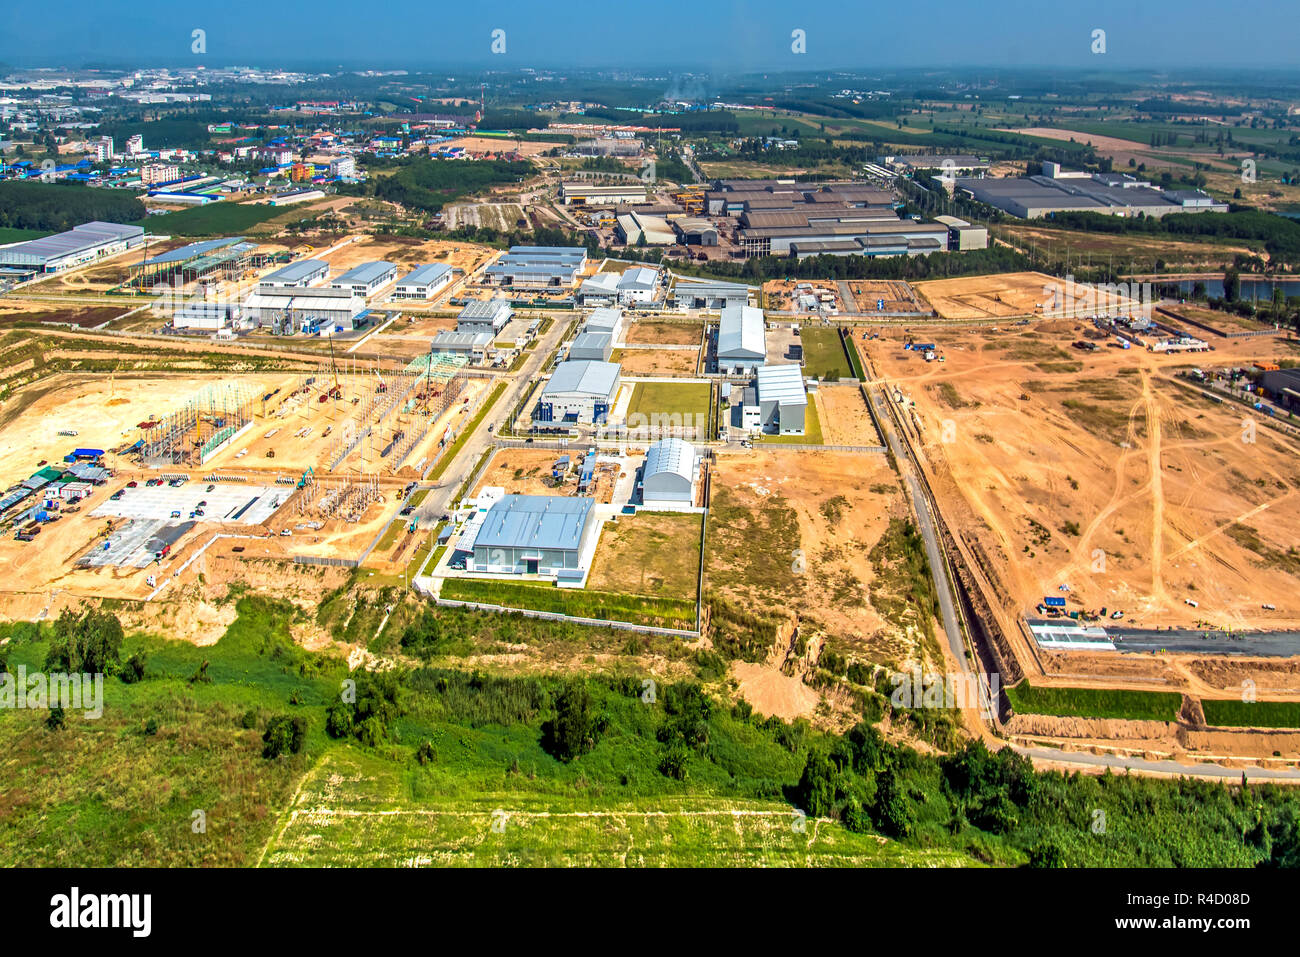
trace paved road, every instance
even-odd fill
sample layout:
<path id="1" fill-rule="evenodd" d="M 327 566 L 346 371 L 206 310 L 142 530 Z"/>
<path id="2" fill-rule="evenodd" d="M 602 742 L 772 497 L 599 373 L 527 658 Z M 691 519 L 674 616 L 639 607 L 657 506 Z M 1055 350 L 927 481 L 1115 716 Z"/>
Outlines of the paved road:
<path id="1" fill-rule="evenodd" d="M 1211 763 L 1184 764 L 1171 760 L 1150 760 L 1114 755 L 1100 755 L 1082 752 L 1067 752 L 1049 748 L 1026 748 L 1012 746 L 1015 751 L 1032 759 L 1054 762 L 1129 769 L 1154 773 L 1222 779 L 1240 780 L 1243 774 L 1251 781 L 1272 780 L 1300 780 L 1300 769 L 1288 768 L 1230 768 Z"/>
<path id="2" fill-rule="evenodd" d="M 1143 629 L 1118 629 L 1107 626 L 1106 630 L 1118 651 L 1129 653 L 1147 653 L 1160 651 L 1235 656 L 1289 657 L 1300 655 L 1300 632 L 1290 631 L 1235 633 L 1231 637 L 1222 632 L 1181 629 L 1169 631 L 1155 631 Z"/>
<path id="3" fill-rule="evenodd" d="M 420 507 L 420 514 L 436 517 L 446 512 L 452 496 L 465 480 L 483 452 L 496 441 L 495 434 L 487 432 L 487 425 L 494 422 L 499 425 L 520 399 L 525 388 L 538 377 L 543 363 L 559 343 L 570 323 L 568 317 L 557 317 L 520 368 L 505 377 L 509 384 L 490 412 L 456 455 L 455 459 L 444 473 Z M 471 419 L 476 412 L 465 412 L 466 419 Z"/>

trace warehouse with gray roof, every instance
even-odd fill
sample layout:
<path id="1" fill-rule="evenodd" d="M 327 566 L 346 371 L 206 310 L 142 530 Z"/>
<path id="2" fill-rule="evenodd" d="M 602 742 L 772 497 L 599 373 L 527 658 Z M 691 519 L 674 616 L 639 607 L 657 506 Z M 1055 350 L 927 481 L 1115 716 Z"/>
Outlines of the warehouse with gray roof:
<path id="1" fill-rule="evenodd" d="M 698 484 L 700 456 L 694 446 L 679 438 L 665 438 L 654 443 L 648 448 L 642 469 L 640 483 L 642 505 L 647 508 L 678 508 L 694 506 Z"/>
<path id="2" fill-rule="evenodd" d="M 503 299 L 472 300 L 463 307 L 457 317 L 457 332 L 466 333 L 487 333 L 493 337 L 508 324 L 513 315 L 513 309 L 508 301 Z"/>
<path id="3" fill-rule="evenodd" d="M 342 290 L 350 290 L 354 295 L 369 296 L 397 278 L 398 267 L 393 263 L 385 261 L 372 261 L 357 265 L 334 279 L 330 284 L 333 289 Z"/>
<path id="4" fill-rule="evenodd" d="M 391 297 L 399 299 L 430 299 L 448 285 L 452 279 L 452 270 L 449 265 L 442 263 L 430 263 L 418 267 L 400 279 L 394 289 Z"/>
<path id="5" fill-rule="evenodd" d="M 734 374 L 752 373 L 764 364 L 766 356 L 765 320 L 761 309 L 744 305 L 730 305 L 723 309 L 718 329 L 716 354 L 718 371 L 723 374 Z"/>
<path id="6" fill-rule="evenodd" d="M 94 221 L 74 227 L 65 232 L 0 248 L 0 265 L 32 268 L 40 272 L 57 272 L 72 268 L 140 246 L 144 241 L 144 231 L 141 227 Z"/>
<path id="7" fill-rule="evenodd" d="M 515 246 L 484 271 L 484 283 L 515 288 L 551 288 L 572 286 L 587 261 L 587 250 L 583 247 Z"/>
<path id="8" fill-rule="evenodd" d="M 538 575 L 554 577 L 562 571 L 582 569 L 582 560 L 592 551 L 592 535 L 598 527 L 593 498 L 569 496 L 506 495 L 489 509 L 478 530 L 465 568 L 469 571 L 502 574 Z"/>
<path id="9" fill-rule="evenodd" d="M 807 395 L 800 365 L 774 365 L 760 368 L 756 376 L 757 397 L 760 417 L 760 427 L 765 431 L 780 434 L 804 434 L 806 426 Z"/>
<path id="10" fill-rule="evenodd" d="M 542 390 L 534 415 L 534 420 L 539 423 L 574 423 L 597 424 L 604 422 L 613 406 L 620 383 L 620 365 L 606 361 L 579 360 L 560 363 Z"/>
<path id="11" fill-rule="evenodd" d="M 307 259 L 288 264 L 261 278 L 258 284 L 269 287 L 304 288 L 312 286 L 328 277 L 329 271 L 329 264 L 323 260 Z"/>

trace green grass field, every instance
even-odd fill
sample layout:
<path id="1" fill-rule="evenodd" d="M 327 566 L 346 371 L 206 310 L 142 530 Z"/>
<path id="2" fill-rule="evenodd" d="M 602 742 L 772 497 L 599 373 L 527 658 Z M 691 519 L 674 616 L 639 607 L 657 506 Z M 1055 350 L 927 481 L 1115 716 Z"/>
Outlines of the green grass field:
<path id="1" fill-rule="evenodd" d="M 635 386 L 628 408 L 627 416 L 642 415 L 653 424 L 655 416 L 672 416 L 675 422 L 680 418 L 682 424 L 696 421 L 686 416 L 703 416 L 707 419 L 711 386 L 705 383 L 638 382 Z"/>
<path id="2" fill-rule="evenodd" d="M 32 240 L 50 235 L 48 231 L 0 227 L 0 245 L 4 245 Z"/>
<path id="3" fill-rule="evenodd" d="M 1154 692 L 1099 689 L 1064 688 L 1034 688 L 1026 681 L 1015 687 L 1007 687 L 1006 692 L 1013 709 L 1018 713 L 1097 718 L 1112 718 L 1137 720 L 1175 721 L 1181 707 L 1182 695 L 1172 692 Z"/>
<path id="4" fill-rule="evenodd" d="M 800 340 L 803 346 L 804 356 L 804 376 L 822 379 L 852 378 L 853 374 L 843 347 L 837 330 L 832 327 L 805 327 L 800 330 Z"/>
<path id="5" fill-rule="evenodd" d="M 1201 703 L 1208 725 L 1219 727 L 1247 727 L 1300 729 L 1300 702 L 1246 702 L 1235 699 L 1222 700 L 1202 699 Z"/>
<path id="6" fill-rule="evenodd" d="M 187 237 L 236 234 L 285 213 L 285 208 L 263 205 L 252 205 L 221 201 L 207 205 L 151 217 L 136 224 L 144 227 L 151 233 L 159 235 L 163 234 Z"/>
<path id="7" fill-rule="evenodd" d="M 973 860 L 952 850 L 906 847 L 875 835 L 850 833 L 832 821 L 805 821 L 800 831 L 791 806 L 778 801 L 704 795 L 627 796 L 614 793 L 599 794 L 507 773 L 504 756 L 499 773 L 487 772 L 483 791 L 446 800 L 439 795 L 456 786 L 441 767 L 400 770 L 356 750 L 334 751 L 305 778 L 297 806 L 282 815 L 261 864 L 268 866 L 357 867 L 473 866 L 548 867 L 744 867 L 811 866 L 845 867 L 970 866 Z M 334 781 L 349 781 L 345 794 Z"/>
<path id="8" fill-rule="evenodd" d="M 795 444 L 818 445 L 825 444 L 816 403 L 810 395 L 805 412 L 805 433 L 801 435 L 794 434 L 780 435 L 773 435 L 765 434 L 757 437 L 757 441 L 763 444 Z"/>
<path id="9" fill-rule="evenodd" d="M 603 620 L 626 621 L 660 627 L 691 629 L 695 626 L 695 601 L 681 598 L 658 596 L 654 597 L 584 589 L 562 589 L 550 584 L 471 578 L 448 578 L 442 583 L 441 596 L 450 599 L 499 605 L 509 608 L 529 609 Z"/>

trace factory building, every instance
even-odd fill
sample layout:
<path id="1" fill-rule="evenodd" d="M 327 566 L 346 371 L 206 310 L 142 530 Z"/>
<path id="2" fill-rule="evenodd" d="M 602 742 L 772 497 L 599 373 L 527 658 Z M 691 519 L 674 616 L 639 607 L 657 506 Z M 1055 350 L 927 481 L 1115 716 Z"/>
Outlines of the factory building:
<path id="1" fill-rule="evenodd" d="M 592 498 L 581 496 L 505 495 L 489 508 L 478 529 L 470 556 L 465 563 L 468 571 L 502 574 L 538 575 L 556 577 L 562 572 L 581 570 L 584 558 L 588 559 L 592 550 L 592 535 L 599 528 Z"/>
<path id="2" fill-rule="evenodd" d="M 592 360 L 604 362 L 608 362 L 612 354 L 613 344 L 612 334 L 600 332 L 582 332 L 574 340 L 569 350 L 568 359 L 572 361 L 583 360 Z"/>
<path id="3" fill-rule="evenodd" d="M 457 332 L 477 334 L 485 333 L 494 338 L 508 323 L 513 315 L 513 310 L 508 300 L 498 299 L 490 300 L 472 300 L 463 307 L 457 317 Z"/>
<path id="4" fill-rule="evenodd" d="M 1025 219 L 1040 218 L 1056 212 L 1078 211 L 1130 217 L 1141 214 L 1158 218 L 1171 213 L 1228 212 L 1228 206 L 1199 191 L 1164 191 L 1126 174 L 1089 174 L 1061 170 L 1059 164 L 1045 162 L 1043 175 L 1007 179 L 993 178 L 957 178 L 956 187 L 978 201 Z"/>
<path id="5" fill-rule="evenodd" d="M 682 245 L 715 246 L 719 245 L 719 231 L 708 219 L 690 217 L 676 219 L 671 222 L 677 237 L 678 243 Z"/>
<path id="6" fill-rule="evenodd" d="M 398 268 L 395 264 L 385 261 L 373 261 L 360 264 L 337 277 L 329 284 L 331 288 L 337 290 L 347 290 L 358 296 L 367 297 L 396 279 Z"/>
<path id="7" fill-rule="evenodd" d="M 988 171 L 991 165 L 987 161 L 971 154 L 944 154 L 928 155 L 910 154 L 884 157 L 884 163 L 892 169 L 905 173 L 923 172 L 950 176 L 983 177 Z"/>
<path id="8" fill-rule="evenodd" d="M 1264 392 L 1281 407 L 1292 410 L 1300 410 L 1300 369 L 1275 369 L 1264 372 L 1261 383 Z"/>
<path id="9" fill-rule="evenodd" d="M 657 292 L 659 280 L 659 271 L 649 267 L 634 267 L 621 274 L 612 272 L 599 273 L 583 281 L 576 296 L 580 305 L 609 305 L 653 302 Z"/>
<path id="10" fill-rule="evenodd" d="M 65 232 L 0 248 L 0 266 L 28 267 L 40 272 L 53 273 L 73 268 L 138 247 L 144 243 L 144 230 L 140 227 L 96 221 L 77 226 Z"/>
<path id="11" fill-rule="evenodd" d="M 364 299 L 347 289 L 319 288 L 304 289 L 260 287 L 244 302 L 244 312 L 246 317 L 262 326 L 271 328 L 275 334 L 290 335 L 301 332 L 309 334 L 330 334 L 350 331 L 364 323 L 367 312 Z"/>
<path id="12" fill-rule="evenodd" d="M 431 351 L 435 353 L 458 355 L 465 355 L 472 361 L 481 363 L 492 355 L 493 334 L 486 332 L 469 332 L 442 330 L 431 341 Z"/>
<path id="13" fill-rule="evenodd" d="M 329 277 L 329 264 L 322 260 L 307 259 L 291 263 L 261 278 L 259 285 L 272 288 L 305 288 L 314 286 Z"/>
<path id="14" fill-rule="evenodd" d="M 717 336 L 717 355 L 718 371 L 723 374 L 737 374 L 752 373 L 764 364 L 766 356 L 765 322 L 762 310 L 745 305 L 730 305 L 723 309 Z"/>
<path id="15" fill-rule="evenodd" d="M 561 362 L 543 389 L 534 416 L 537 423 L 559 423 L 566 422 L 596 424 L 603 423 L 614 404 L 620 381 L 620 368 L 618 364 L 605 361 L 582 360 Z"/>
<path id="16" fill-rule="evenodd" d="M 677 238 L 675 231 L 668 223 L 666 218 L 633 210 L 616 216 L 616 236 L 619 242 L 625 245 L 663 246 L 676 244 Z"/>
<path id="17" fill-rule="evenodd" d="M 977 226 L 956 217 L 948 216 L 936 216 L 935 221 L 947 227 L 948 231 L 948 250 L 953 251 L 963 251 L 977 249 L 986 249 L 988 245 L 988 227 Z"/>
<path id="18" fill-rule="evenodd" d="M 555 247 L 515 246 L 496 262 L 485 270 L 483 280 L 486 284 L 512 288 L 537 289 L 572 287 L 587 261 L 587 250 L 582 247 Z"/>
<path id="19" fill-rule="evenodd" d="M 592 311 L 583 324 L 582 332 L 603 333 L 610 335 L 612 339 L 617 339 L 622 331 L 624 317 L 622 311 L 614 308 L 601 307 Z"/>
<path id="20" fill-rule="evenodd" d="M 197 299 L 178 305 L 173 314 L 172 321 L 173 329 L 214 332 L 232 327 L 241 318 L 242 310 L 238 304 L 234 304 Z"/>
<path id="21" fill-rule="evenodd" d="M 647 267 L 634 267 L 623 273 L 618 286 L 619 302 L 625 305 L 635 303 L 648 303 L 654 300 L 659 280 L 658 270 Z"/>
<path id="22" fill-rule="evenodd" d="M 614 185 L 594 185 L 584 181 L 561 183 L 560 198 L 564 205 L 578 205 L 596 207 L 644 204 L 647 200 L 645 185 L 637 181 Z"/>
<path id="23" fill-rule="evenodd" d="M 804 434 L 807 397 L 800 365 L 773 365 L 758 369 L 756 377 L 757 400 L 759 408 L 760 426 L 764 431 L 780 434 Z"/>
<path id="24" fill-rule="evenodd" d="M 641 473 L 640 484 L 642 505 L 647 508 L 677 508 L 693 506 L 696 500 L 699 472 L 699 456 L 695 447 L 679 438 L 666 438 L 653 443 L 647 451 Z"/>
<path id="25" fill-rule="evenodd" d="M 743 306 L 748 304 L 754 291 L 753 287 L 745 284 L 711 280 L 696 280 L 684 278 L 678 278 L 668 296 L 668 304 L 680 311 L 701 310 L 722 310 L 730 306 Z"/>
<path id="26" fill-rule="evenodd" d="M 392 299 L 415 299 L 426 300 L 433 297 L 451 282 L 453 274 L 450 266 L 440 263 L 432 263 L 418 267 L 400 279 L 393 290 Z"/>

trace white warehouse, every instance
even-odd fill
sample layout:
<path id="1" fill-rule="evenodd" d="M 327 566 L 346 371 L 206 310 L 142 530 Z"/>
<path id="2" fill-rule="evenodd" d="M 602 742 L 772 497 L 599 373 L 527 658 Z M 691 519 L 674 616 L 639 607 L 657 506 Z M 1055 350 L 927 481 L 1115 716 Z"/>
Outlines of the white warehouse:
<path id="1" fill-rule="evenodd" d="M 753 373 L 764 364 L 766 356 L 765 319 L 761 309 L 744 305 L 728 304 L 722 311 L 717 338 L 717 360 L 719 373 Z"/>
<path id="2" fill-rule="evenodd" d="M 305 288 L 313 286 L 327 278 L 329 273 L 329 264 L 322 260 L 307 259 L 288 264 L 261 278 L 260 285 L 269 287 L 290 288 Z"/>
<path id="3" fill-rule="evenodd" d="M 398 281 L 392 294 L 393 298 L 412 299 L 429 299 L 446 287 L 452 281 L 452 271 L 450 266 L 440 263 L 432 263 L 418 267 Z"/>
<path id="4" fill-rule="evenodd" d="M 678 438 L 666 438 L 653 443 L 648 449 L 642 470 L 640 485 L 642 506 L 648 508 L 675 508 L 690 507 L 695 504 L 699 472 L 699 456 L 694 446 Z"/>
<path id="5" fill-rule="evenodd" d="M 536 423 L 580 423 L 597 424 L 605 421 L 617 395 L 620 381 L 620 365 L 611 361 L 563 361 L 556 369 L 542 391 L 534 416 Z"/>
<path id="6" fill-rule="evenodd" d="M 397 278 L 397 265 L 386 261 L 373 261 L 360 264 L 337 277 L 331 283 L 331 288 L 338 290 L 348 290 L 359 296 L 369 296 Z"/>
<path id="7" fill-rule="evenodd" d="M 760 426 L 763 431 L 781 434 L 804 434 L 807 396 L 803 381 L 802 368 L 798 365 L 783 365 L 766 366 L 757 370 L 757 396 L 760 413 Z"/>

